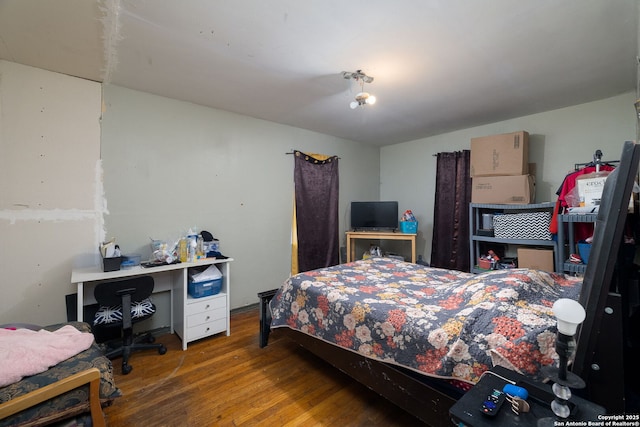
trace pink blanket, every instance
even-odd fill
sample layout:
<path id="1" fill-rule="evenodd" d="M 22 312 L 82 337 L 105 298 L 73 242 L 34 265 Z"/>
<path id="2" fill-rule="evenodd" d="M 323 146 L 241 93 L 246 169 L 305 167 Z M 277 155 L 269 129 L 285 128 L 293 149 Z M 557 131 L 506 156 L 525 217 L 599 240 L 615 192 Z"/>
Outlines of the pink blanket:
<path id="1" fill-rule="evenodd" d="M 94 340 L 92 333 L 81 332 L 70 325 L 66 325 L 53 332 L 42 330 L 36 331 L 25 329 L 0 329 L 0 386 L 5 386 L 19 381 L 21 378 L 43 372 L 49 368 L 89 348 Z"/>

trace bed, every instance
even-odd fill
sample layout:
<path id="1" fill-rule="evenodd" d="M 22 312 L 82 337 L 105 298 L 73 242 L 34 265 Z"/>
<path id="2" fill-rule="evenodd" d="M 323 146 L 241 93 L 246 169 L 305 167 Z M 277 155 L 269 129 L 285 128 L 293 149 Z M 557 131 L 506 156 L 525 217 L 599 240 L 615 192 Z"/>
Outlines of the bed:
<path id="1" fill-rule="evenodd" d="M 551 309 L 553 302 L 560 298 L 577 299 L 582 282 L 579 278 L 527 269 L 511 269 L 497 270 L 477 275 L 442 269 L 432 268 L 388 258 L 371 258 L 363 260 L 299 274 L 287 280 L 273 300 L 272 313 L 272 328 L 288 327 L 313 336 L 318 339 L 382 362 L 393 364 L 433 377 L 475 384 L 483 372 L 495 365 L 501 365 L 536 377 L 541 367 L 554 363 L 555 322 Z"/>
<path id="2" fill-rule="evenodd" d="M 587 381 L 586 397 L 607 408 L 609 412 L 623 412 L 624 406 L 623 383 L 620 313 L 622 296 L 611 292 L 609 288 L 627 214 L 627 208 L 640 157 L 640 148 L 635 142 L 626 142 L 623 147 L 620 165 L 606 182 L 596 225 L 590 260 L 583 278 L 526 269 L 501 270 L 477 275 L 455 271 L 431 268 L 384 258 L 365 260 L 302 273 L 287 280 L 271 300 L 271 328 L 288 335 L 308 349 L 430 425 L 450 425 L 448 410 L 467 388 L 478 381 L 483 372 L 496 365 L 507 367 L 538 380 L 542 366 L 556 363 L 554 344 L 556 329 L 551 307 L 556 299 L 564 297 L 579 300 L 587 311 L 587 317 L 578 334 L 576 356 L 572 370 Z"/>

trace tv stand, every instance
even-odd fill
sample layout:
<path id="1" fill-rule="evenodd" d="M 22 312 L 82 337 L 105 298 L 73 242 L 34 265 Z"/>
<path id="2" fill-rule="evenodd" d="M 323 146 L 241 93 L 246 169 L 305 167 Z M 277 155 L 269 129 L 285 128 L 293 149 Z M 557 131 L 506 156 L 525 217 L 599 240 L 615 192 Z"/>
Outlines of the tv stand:
<path id="1" fill-rule="evenodd" d="M 416 263 L 416 238 L 417 234 L 404 233 L 391 231 L 347 231 L 346 234 L 347 246 L 346 250 L 347 256 L 347 262 L 352 262 L 355 258 L 355 244 L 351 241 L 356 240 L 398 240 L 409 241 L 411 244 L 411 262 Z"/>

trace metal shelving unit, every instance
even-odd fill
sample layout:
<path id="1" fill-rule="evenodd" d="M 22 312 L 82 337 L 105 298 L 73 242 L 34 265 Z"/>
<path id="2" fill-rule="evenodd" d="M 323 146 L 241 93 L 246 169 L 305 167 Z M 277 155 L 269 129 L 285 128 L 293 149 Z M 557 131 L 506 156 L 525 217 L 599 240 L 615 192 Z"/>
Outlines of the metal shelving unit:
<path id="1" fill-rule="evenodd" d="M 574 225 L 577 223 L 595 223 L 597 218 L 597 213 L 592 213 L 588 214 L 558 214 L 558 255 L 556 259 L 558 264 L 557 270 L 561 272 L 576 274 L 583 274 L 586 270 L 586 264 L 575 264 L 568 261 L 568 257 L 565 253 L 565 241 L 569 250 L 568 254 L 577 253 L 574 231 Z M 565 228 L 564 224 L 568 224 L 567 229 L 567 235 L 565 238 Z"/>
<path id="2" fill-rule="evenodd" d="M 470 264 L 472 273 L 479 273 L 487 270 L 477 268 L 477 260 L 480 253 L 480 243 L 493 243 L 510 245 L 548 247 L 553 249 L 556 268 L 557 271 L 559 267 L 557 244 L 556 240 L 520 239 L 508 239 L 479 235 L 477 231 L 481 229 L 482 214 L 487 213 L 519 213 L 549 211 L 552 213 L 556 204 L 552 203 L 526 204 L 524 205 L 489 204 L 471 203 L 469 209 L 470 241 Z"/>

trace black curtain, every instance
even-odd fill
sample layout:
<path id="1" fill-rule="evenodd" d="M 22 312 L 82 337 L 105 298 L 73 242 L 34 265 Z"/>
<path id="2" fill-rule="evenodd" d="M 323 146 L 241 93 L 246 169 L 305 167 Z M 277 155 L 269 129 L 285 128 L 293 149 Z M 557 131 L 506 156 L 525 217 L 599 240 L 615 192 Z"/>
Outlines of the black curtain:
<path id="1" fill-rule="evenodd" d="M 298 270 L 302 272 L 339 264 L 339 245 L 338 200 L 339 190 L 338 157 L 334 156 L 322 160 L 298 151 L 294 151 L 295 163 L 294 175 L 297 231 L 298 245 Z"/>
<path id="2" fill-rule="evenodd" d="M 433 235 L 431 255 L 431 266 L 470 272 L 469 245 L 469 204 L 471 199 L 470 150 L 465 150 L 460 152 L 437 153 L 436 184 Z"/>

